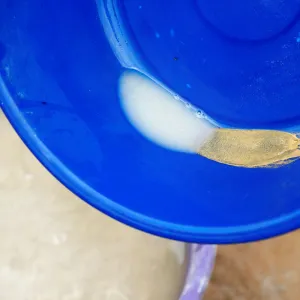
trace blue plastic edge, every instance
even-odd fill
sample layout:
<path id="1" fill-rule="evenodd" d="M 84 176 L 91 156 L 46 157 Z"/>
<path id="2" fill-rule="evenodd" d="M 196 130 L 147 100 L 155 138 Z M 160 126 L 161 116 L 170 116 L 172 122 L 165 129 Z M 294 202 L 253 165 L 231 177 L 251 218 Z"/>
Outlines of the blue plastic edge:
<path id="1" fill-rule="evenodd" d="M 48 171 L 65 186 L 76 195 L 96 209 L 121 222 L 140 230 L 166 238 L 187 242 L 213 244 L 224 244 L 241 243 L 264 239 L 283 234 L 296 229 L 300 228 L 300 211 L 259 223 L 236 227 L 204 227 L 182 226 L 172 223 L 160 221 L 137 213 L 113 202 L 90 187 L 81 180 L 73 173 L 43 144 L 22 115 L 6 87 L 0 76 L 0 106 L 14 129 L 21 138 L 25 144 Z"/>

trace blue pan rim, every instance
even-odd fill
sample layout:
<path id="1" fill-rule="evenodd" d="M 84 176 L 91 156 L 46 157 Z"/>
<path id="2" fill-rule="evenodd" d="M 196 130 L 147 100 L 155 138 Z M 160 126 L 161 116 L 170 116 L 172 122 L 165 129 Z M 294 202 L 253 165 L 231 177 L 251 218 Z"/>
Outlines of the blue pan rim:
<path id="1" fill-rule="evenodd" d="M 300 226 L 300 210 L 266 221 L 242 226 L 226 227 L 199 227 L 176 224 L 155 219 L 135 212 L 112 201 L 90 187 L 86 184 L 66 167 L 46 146 L 38 137 L 26 121 L 13 99 L 0 75 L 0 106 L 14 129 L 29 149 L 45 168 L 59 181 L 71 191 L 80 198 L 96 209 L 119 221 L 137 229 L 162 237 L 187 242 L 206 244 L 223 244 L 242 243 L 265 239 L 279 235 L 298 229 Z"/>

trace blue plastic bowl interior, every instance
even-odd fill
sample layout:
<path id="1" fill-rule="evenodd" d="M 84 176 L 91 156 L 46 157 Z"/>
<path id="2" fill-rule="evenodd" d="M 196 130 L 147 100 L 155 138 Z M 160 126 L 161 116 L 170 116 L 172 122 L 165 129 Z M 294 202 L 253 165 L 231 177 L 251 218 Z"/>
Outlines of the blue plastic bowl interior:
<path id="1" fill-rule="evenodd" d="M 279 168 L 245 169 L 220 164 L 199 156 L 169 151 L 148 141 L 128 122 L 121 109 L 118 97 L 118 81 L 123 68 L 114 54 L 103 29 L 98 9 L 109 10 L 114 19 L 126 32 L 130 50 L 153 76 L 203 110 L 221 125 L 246 128 L 297 128 L 300 120 L 300 45 L 299 0 L 250 0 L 246 1 L 230 0 L 117 0 L 113 1 L 75 0 L 6 0 L 0 2 L 0 98 L 3 110 L 23 140 L 43 164 L 65 185 L 93 206 L 119 220 L 142 230 L 170 238 L 203 243 L 222 243 L 241 242 L 269 237 L 298 228 L 300 223 L 300 160 Z"/>

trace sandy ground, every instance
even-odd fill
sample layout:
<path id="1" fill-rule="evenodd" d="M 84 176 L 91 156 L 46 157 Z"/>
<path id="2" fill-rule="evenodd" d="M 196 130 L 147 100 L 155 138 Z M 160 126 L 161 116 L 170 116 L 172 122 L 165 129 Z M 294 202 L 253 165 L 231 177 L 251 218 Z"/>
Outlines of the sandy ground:
<path id="1" fill-rule="evenodd" d="M 204 300 L 298 300 L 300 296 L 300 230 L 287 235 L 259 242 L 240 245 L 219 246 L 215 270 Z"/>
<path id="2" fill-rule="evenodd" d="M 127 227 L 105 216 L 77 198 L 47 172 L 26 148 L 0 112 L 0 235 L 1 239 L 0 254 L 0 300 L 7 300 L 161 300 L 176 300 L 181 290 L 186 269 L 185 244 L 150 236 Z"/>

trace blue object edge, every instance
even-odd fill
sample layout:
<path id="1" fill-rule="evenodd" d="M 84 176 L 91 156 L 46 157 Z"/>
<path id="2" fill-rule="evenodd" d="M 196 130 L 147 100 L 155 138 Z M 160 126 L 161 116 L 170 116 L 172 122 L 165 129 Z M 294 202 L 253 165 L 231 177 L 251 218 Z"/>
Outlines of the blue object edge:
<path id="1" fill-rule="evenodd" d="M 300 226 L 300 211 L 296 212 L 263 222 L 236 227 L 204 227 L 182 226 L 172 223 L 160 221 L 137 213 L 113 202 L 87 185 L 66 167 L 39 139 L 23 117 L 0 76 L 0 106 L 14 129 L 21 138 L 25 144 L 46 169 L 59 181 L 71 191 L 90 205 L 96 209 L 119 221 L 137 229 L 166 238 L 187 242 L 213 244 L 227 244 L 248 242 L 265 239 L 279 235 L 298 229 Z"/>

